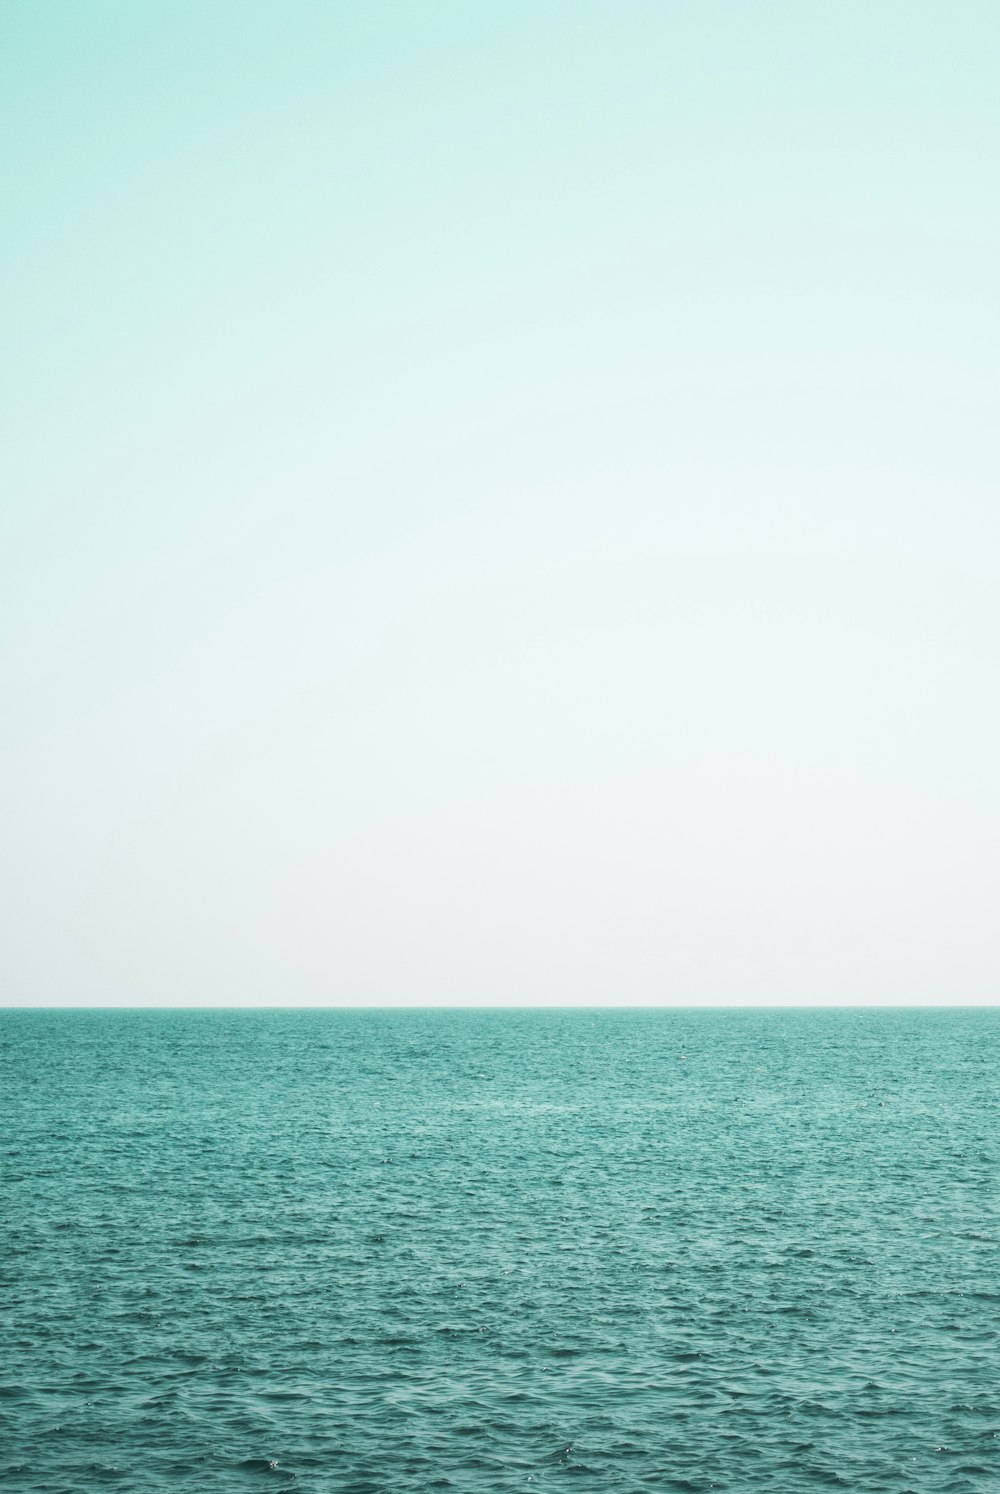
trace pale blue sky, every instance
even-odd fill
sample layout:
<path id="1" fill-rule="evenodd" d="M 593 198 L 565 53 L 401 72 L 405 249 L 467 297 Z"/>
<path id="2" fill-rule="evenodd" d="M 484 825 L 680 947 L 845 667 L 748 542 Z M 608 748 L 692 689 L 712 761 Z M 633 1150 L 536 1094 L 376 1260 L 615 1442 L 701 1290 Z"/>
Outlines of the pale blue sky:
<path id="1" fill-rule="evenodd" d="M 13 1003 L 980 1002 L 1000 997 L 995 909 L 1000 842 L 998 300 L 1000 249 L 1000 13 L 993 4 L 545 3 L 7 0 L 0 22 L 3 111 L 2 284 L 4 419 L 0 553 L 4 940 L 0 941 L 0 1000 Z"/>

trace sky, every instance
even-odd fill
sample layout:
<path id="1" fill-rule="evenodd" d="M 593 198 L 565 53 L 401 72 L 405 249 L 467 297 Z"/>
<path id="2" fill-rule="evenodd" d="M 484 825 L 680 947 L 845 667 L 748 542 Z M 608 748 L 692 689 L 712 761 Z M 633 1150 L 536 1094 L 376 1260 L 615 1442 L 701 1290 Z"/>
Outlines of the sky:
<path id="1" fill-rule="evenodd" d="M 1000 1000 L 996 902 L 1000 861 L 1000 423 L 999 9 L 956 1 L 479 0 L 6 0 L 0 17 L 2 430 L 0 441 L 0 1002 L 13 1005 L 968 1004 Z"/>

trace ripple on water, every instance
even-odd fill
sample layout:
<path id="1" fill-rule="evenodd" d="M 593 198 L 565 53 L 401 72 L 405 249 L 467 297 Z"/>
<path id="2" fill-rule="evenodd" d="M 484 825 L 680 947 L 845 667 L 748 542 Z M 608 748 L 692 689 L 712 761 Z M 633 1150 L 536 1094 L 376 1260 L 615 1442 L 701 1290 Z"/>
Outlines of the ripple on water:
<path id="1" fill-rule="evenodd" d="M 725 1490 L 785 1494 L 825 1488 L 924 1494 L 993 1494 L 1000 1485 L 998 1302 L 1000 1012 L 517 1012 L 2 1013 L 0 1104 L 4 1140 L 0 1256 L 0 1476 L 15 1494 L 82 1494 L 107 1485 L 141 1494 L 265 1487 L 279 1494 L 401 1494 L 429 1489 L 547 1491 Z"/>

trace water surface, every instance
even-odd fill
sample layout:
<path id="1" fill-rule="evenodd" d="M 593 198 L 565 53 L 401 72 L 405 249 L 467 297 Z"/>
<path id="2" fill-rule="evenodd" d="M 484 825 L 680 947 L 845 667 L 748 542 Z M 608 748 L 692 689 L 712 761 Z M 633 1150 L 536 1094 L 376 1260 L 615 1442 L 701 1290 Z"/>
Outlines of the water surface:
<path id="1" fill-rule="evenodd" d="M 1000 1124 L 1000 1011 L 750 1011 L 679 1012 L 0 1012 L 0 1476 L 4 1490 L 80 1494 L 96 1490 L 399 1494 L 403 1491 L 714 1490 L 799 1494 L 816 1488 L 951 1494 L 1000 1488 Z"/>

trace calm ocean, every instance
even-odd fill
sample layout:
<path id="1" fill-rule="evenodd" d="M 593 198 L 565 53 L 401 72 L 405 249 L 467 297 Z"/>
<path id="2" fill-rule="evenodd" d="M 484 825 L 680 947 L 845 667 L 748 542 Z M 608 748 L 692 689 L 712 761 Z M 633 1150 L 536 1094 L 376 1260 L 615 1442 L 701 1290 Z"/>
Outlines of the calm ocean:
<path id="1" fill-rule="evenodd" d="M 297 1494 L 397 1494 L 401 1491 L 803 1491 L 825 1489 L 953 1494 L 1000 1489 L 1000 1011 L 0 1012 L 0 1484 L 12 1491 L 293 1491 Z"/>

